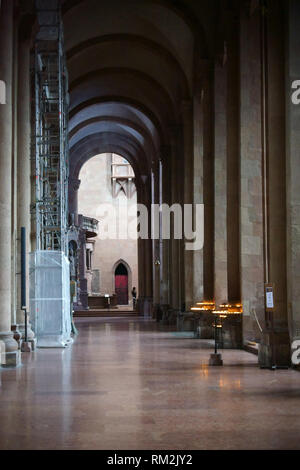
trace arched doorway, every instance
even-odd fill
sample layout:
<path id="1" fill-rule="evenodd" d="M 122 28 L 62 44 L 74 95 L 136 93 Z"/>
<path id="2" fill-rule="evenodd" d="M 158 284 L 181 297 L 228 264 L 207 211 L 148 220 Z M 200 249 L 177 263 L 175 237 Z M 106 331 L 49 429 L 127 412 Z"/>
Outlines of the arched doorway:
<path id="1" fill-rule="evenodd" d="M 123 263 L 120 263 L 117 267 L 115 271 L 115 290 L 117 297 L 117 301 L 118 305 L 128 305 L 128 271 L 126 267 Z"/>

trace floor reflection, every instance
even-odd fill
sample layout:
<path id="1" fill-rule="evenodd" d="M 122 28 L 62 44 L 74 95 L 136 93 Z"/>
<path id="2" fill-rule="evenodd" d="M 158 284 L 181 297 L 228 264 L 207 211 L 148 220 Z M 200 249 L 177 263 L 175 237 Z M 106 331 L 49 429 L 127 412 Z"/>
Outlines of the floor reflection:
<path id="1" fill-rule="evenodd" d="M 211 368 L 207 365 L 212 346 L 211 342 L 195 339 L 187 335 L 176 335 L 171 329 L 143 319 L 77 319 L 77 325 L 80 334 L 72 346 L 66 349 L 38 350 L 34 353 L 22 357 L 23 365 L 20 369 L 0 370 L 0 449 L 9 449 L 234 449 L 300 449 L 299 435 L 300 429 L 299 387 L 300 375 L 294 371 L 261 371 L 257 365 L 257 357 L 244 351 L 224 350 L 223 355 L 224 367 Z"/>

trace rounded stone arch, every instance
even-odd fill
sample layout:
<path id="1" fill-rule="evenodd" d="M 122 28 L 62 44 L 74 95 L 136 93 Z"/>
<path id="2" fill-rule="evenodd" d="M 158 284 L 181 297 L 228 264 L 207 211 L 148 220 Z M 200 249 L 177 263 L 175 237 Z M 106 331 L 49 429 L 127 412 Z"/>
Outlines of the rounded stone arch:
<path id="1" fill-rule="evenodd" d="M 158 150 L 160 146 L 160 137 L 153 122 L 145 114 L 128 104 L 112 102 L 102 102 L 104 103 L 93 104 L 88 107 L 86 107 L 76 113 L 69 121 L 69 133 L 71 137 L 74 131 L 80 124 L 92 119 L 106 116 L 107 118 L 114 119 L 123 119 L 137 127 L 144 130 L 149 137 L 155 144 L 155 148 Z"/>
<path id="2" fill-rule="evenodd" d="M 144 141 L 144 146 L 149 149 L 149 153 L 154 156 L 157 150 L 154 142 L 148 130 L 132 121 L 122 118 L 123 117 L 97 116 L 99 117 L 94 117 L 81 122 L 75 126 L 72 130 L 69 131 L 69 139 L 70 141 L 75 134 L 82 129 L 87 129 L 90 124 L 105 122 L 110 122 L 121 125 L 126 126 L 137 133 Z"/>
<path id="3" fill-rule="evenodd" d="M 106 153 L 106 152 L 119 154 L 128 160 L 132 166 L 136 176 L 136 178 L 140 178 L 141 174 L 148 174 L 148 166 L 144 155 L 138 152 L 136 148 L 134 148 L 130 145 L 130 141 L 123 141 L 120 136 L 107 135 L 103 134 L 95 134 L 91 137 L 87 137 L 73 147 L 70 152 L 70 178 L 75 179 L 79 177 L 79 173 L 84 163 L 97 154 Z"/>
<path id="4" fill-rule="evenodd" d="M 94 120 L 88 124 L 84 123 L 69 139 L 69 145 L 70 151 L 78 143 L 83 141 L 86 137 L 91 138 L 95 135 L 110 135 L 117 139 L 124 139 L 131 142 L 132 146 L 134 146 L 138 153 L 142 154 L 150 161 L 154 160 L 156 155 L 154 146 L 152 145 L 152 141 L 145 139 L 143 135 L 134 129 L 134 128 L 122 123 L 114 121 L 107 121 L 103 119 L 98 121 Z"/>
<path id="5" fill-rule="evenodd" d="M 137 69 L 126 67 L 110 67 L 104 67 L 96 69 L 82 75 L 70 82 L 69 90 L 71 95 L 79 86 L 84 86 L 88 83 L 98 82 L 108 77 L 109 79 L 114 78 L 117 76 L 118 80 L 115 80 L 114 86 L 116 87 L 118 83 L 123 83 L 123 75 L 130 78 L 132 84 L 136 80 L 137 85 L 142 89 L 142 84 L 143 84 L 149 87 L 149 92 L 154 90 L 159 98 L 157 101 L 162 102 L 170 109 L 170 115 L 174 115 L 175 111 L 176 102 L 175 98 L 170 95 L 169 90 L 164 88 L 157 80 L 146 73 Z"/>
<path id="6" fill-rule="evenodd" d="M 203 22 L 199 20 L 199 18 L 195 17 L 195 12 L 191 10 L 188 6 L 182 2 L 181 3 L 170 0 L 145 0 L 145 4 L 149 4 L 153 3 L 153 5 L 158 4 L 162 6 L 182 19 L 186 26 L 192 33 L 195 39 L 197 48 L 200 50 L 202 56 L 207 55 L 209 49 L 207 36 L 203 24 Z M 87 1 L 85 0 L 63 0 L 62 5 L 62 11 L 63 17 L 69 13 L 74 9 Z"/>
<path id="7" fill-rule="evenodd" d="M 115 289 L 115 272 L 119 265 L 124 265 L 127 270 L 128 276 L 128 304 L 130 304 L 130 302 L 132 299 L 132 297 L 131 292 L 133 287 L 132 284 L 132 271 L 129 265 L 125 260 L 121 258 L 116 262 L 114 264 L 112 268 L 112 284 L 114 287 Z"/>
<path id="8" fill-rule="evenodd" d="M 105 153 L 114 153 L 121 156 L 127 160 L 131 165 L 135 174 L 135 182 L 138 200 L 140 200 L 142 196 L 143 185 L 142 180 L 142 175 L 148 175 L 148 170 L 142 157 L 142 155 L 134 155 L 131 149 L 119 140 L 119 142 L 103 139 L 103 135 L 97 138 L 94 143 L 90 138 L 86 140 L 85 145 L 81 145 L 74 149 L 74 147 L 70 153 L 70 170 L 69 181 L 77 181 L 79 178 L 80 171 L 86 162 L 97 155 Z M 69 207 L 74 209 L 76 212 L 78 192 L 74 190 L 72 185 L 69 185 Z M 138 159 L 143 164 L 141 165 L 138 164 Z"/>
<path id="9" fill-rule="evenodd" d="M 166 63 L 173 72 L 177 75 L 182 92 L 182 99 L 190 99 L 190 86 L 186 75 L 182 66 L 178 60 L 170 51 L 160 44 L 148 38 L 135 34 L 126 34 L 109 34 L 100 36 L 96 36 L 89 39 L 78 44 L 68 51 L 67 52 L 67 59 L 69 61 L 84 53 L 89 49 L 104 44 L 112 44 L 118 42 L 122 42 L 129 45 L 133 44 L 142 48 L 146 51 L 151 51 L 152 54 L 156 54 L 158 58 Z"/>
<path id="10" fill-rule="evenodd" d="M 165 127 L 159 118 L 152 110 L 136 99 L 126 98 L 124 96 L 114 95 L 108 95 L 102 96 L 94 97 L 82 102 L 69 110 L 69 120 L 73 119 L 77 113 L 91 106 L 96 104 L 109 103 L 116 103 L 123 104 L 131 106 L 146 116 L 153 124 L 159 136 L 162 145 L 169 141 L 170 135 L 169 129 Z"/>

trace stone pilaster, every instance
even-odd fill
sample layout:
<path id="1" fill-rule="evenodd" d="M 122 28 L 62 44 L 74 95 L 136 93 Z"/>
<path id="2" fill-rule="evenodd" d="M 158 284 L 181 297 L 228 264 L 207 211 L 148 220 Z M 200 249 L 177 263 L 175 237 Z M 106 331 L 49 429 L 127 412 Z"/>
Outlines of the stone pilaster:
<path id="1" fill-rule="evenodd" d="M 0 275 L 0 335 L 1 365 L 6 366 L 15 366 L 19 364 L 20 356 L 17 343 L 13 338 L 11 331 L 11 230 L 11 204 L 12 200 L 11 187 L 12 159 L 12 81 L 13 59 L 13 10 L 14 2 L 10 0 L 2 0 L 0 12 L 0 42 L 1 46 L 0 53 L 0 80 L 4 81 L 6 85 L 6 97 L 5 104 L 0 105 L 0 218 L 1 222 L 0 227 L 0 262 L 1 266 Z"/>
<path id="2" fill-rule="evenodd" d="M 30 139 L 31 135 L 30 114 L 30 39 L 25 40 L 20 40 L 19 44 L 18 63 L 18 99 L 17 103 L 18 121 L 18 128 L 17 135 L 18 139 L 17 180 L 18 193 L 17 204 L 17 300 L 16 316 L 17 330 L 21 333 L 23 340 L 25 332 L 24 313 L 21 303 L 21 229 L 23 226 L 26 230 L 26 254 L 27 258 L 26 267 L 26 290 L 27 310 L 29 307 L 29 263 L 28 256 L 31 250 L 30 245 L 31 221 L 30 217 L 31 185 Z M 28 339 L 32 341 L 35 335 L 28 324 Z"/>

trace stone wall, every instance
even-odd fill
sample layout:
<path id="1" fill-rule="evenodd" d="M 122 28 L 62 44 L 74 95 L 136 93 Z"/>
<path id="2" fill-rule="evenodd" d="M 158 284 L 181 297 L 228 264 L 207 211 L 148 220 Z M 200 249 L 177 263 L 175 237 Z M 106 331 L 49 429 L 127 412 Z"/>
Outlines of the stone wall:
<path id="1" fill-rule="evenodd" d="M 137 204 L 136 191 L 128 198 L 121 189 L 119 193 L 120 186 L 115 190 L 117 195 L 113 194 L 113 184 L 111 175 L 112 154 L 105 154 L 92 157 L 83 167 L 80 173 L 80 177 L 81 183 L 78 196 L 78 211 L 85 216 L 94 218 L 99 220 L 99 231 L 93 249 L 92 262 L 89 286 L 94 293 L 111 294 L 115 293 L 114 277 L 114 273 L 119 261 L 122 260 L 128 269 L 129 295 L 129 299 L 131 302 L 131 291 L 134 285 L 138 290 L 137 241 L 125 239 L 103 239 L 103 232 L 114 225 L 113 213 L 109 212 L 104 218 L 101 209 L 101 204 L 110 204 L 116 211 L 119 203 L 123 206 L 127 202 L 129 208 Z M 123 210 L 122 210 L 118 219 L 119 226 L 124 228 L 126 221 L 126 216 Z M 136 224 L 136 217 L 130 218 L 130 224 Z"/>

